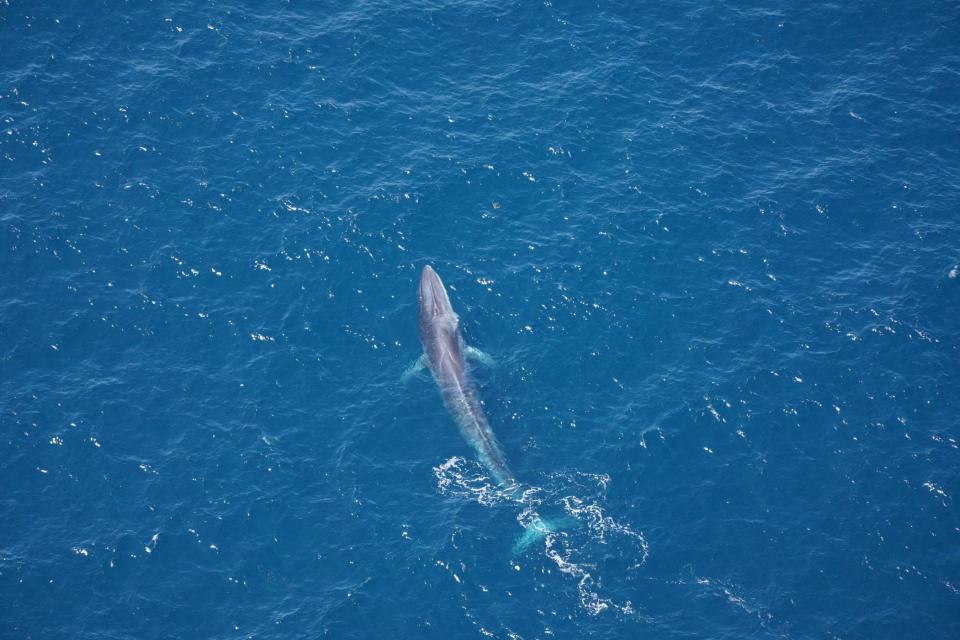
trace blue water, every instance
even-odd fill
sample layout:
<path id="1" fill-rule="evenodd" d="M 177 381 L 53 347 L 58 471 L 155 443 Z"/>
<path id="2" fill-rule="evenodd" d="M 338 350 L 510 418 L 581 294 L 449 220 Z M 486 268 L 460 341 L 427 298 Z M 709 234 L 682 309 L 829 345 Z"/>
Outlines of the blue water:
<path id="1" fill-rule="evenodd" d="M 645 4 L 551 1 L 505 3 L 7 3 L 0 10 L 0 636 L 6 638 L 955 638 L 960 636 L 960 391 L 960 14 L 951 2 L 763 3 L 749 9 L 704 0 Z M 428 375 L 401 384 L 401 372 L 419 356 L 415 296 L 419 270 L 429 263 L 442 275 L 470 342 L 498 362 L 473 372 L 489 418 L 532 505 L 576 522 L 518 557 L 511 553 L 525 511 L 496 487 L 459 434 Z"/>

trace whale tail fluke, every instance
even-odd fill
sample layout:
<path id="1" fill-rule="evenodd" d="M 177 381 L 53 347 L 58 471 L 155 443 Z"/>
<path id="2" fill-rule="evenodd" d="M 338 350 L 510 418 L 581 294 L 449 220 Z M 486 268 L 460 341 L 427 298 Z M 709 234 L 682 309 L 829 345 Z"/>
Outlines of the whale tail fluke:
<path id="1" fill-rule="evenodd" d="M 517 539 L 513 547 L 513 552 L 514 556 L 519 556 L 526 552 L 528 548 L 542 540 L 548 535 L 569 527 L 576 523 L 576 520 L 566 516 L 552 519 L 545 519 L 538 515 L 534 515 L 534 517 L 524 524 L 524 530 Z"/>

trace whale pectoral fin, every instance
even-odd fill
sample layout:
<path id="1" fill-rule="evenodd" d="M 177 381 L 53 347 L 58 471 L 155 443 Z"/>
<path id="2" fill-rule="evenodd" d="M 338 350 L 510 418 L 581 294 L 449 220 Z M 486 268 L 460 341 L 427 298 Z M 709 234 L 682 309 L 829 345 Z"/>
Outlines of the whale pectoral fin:
<path id="1" fill-rule="evenodd" d="M 464 352 L 466 357 L 476 361 L 488 367 L 492 368 L 496 366 L 495 360 L 489 355 L 482 351 L 471 346 L 466 346 Z"/>
<path id="2" fill-rule="evenodd" d="M 405 383 L 425 369 L 427 365 L 427 358 L 426 354 L 421 354 L 419 358 L 406 369 L 401 376 L 400 382 Z"/>

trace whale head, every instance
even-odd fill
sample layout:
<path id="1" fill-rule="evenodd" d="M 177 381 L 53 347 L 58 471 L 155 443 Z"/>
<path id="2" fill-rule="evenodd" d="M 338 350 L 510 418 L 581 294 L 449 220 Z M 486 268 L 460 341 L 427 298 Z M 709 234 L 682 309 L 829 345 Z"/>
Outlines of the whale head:
<path id="1" fill-rule="evenodd" d="M 445 288 L 438 275 L 431 266 L 427 265 L 423 269 L 420 280 L 418 296 L 420 315 L 421 320 L 437 321 L 447 316 L 456 317 Z"/>
<path id="2" fill-rule="evenodd" d="M 456 345 L 459 341 L 459 318 L 453 309 L 447 292 L 439 276 L 428 264 L 423 269 L 420 280 L 418 293 L 419 311 L 419 322 L 421 335 L 426 351 L 431 351 L 429 344 L 439 341 L 449 345 Z"/>

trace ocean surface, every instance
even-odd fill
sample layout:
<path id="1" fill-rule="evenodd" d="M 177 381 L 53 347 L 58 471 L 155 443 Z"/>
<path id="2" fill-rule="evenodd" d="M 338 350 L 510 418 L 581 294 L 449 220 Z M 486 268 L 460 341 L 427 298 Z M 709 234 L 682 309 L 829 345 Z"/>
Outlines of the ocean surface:
<path id="1" fill-rule="evenodd" d="M 0 10 L 0 638 L 503 638 L 958 638 L 960 626 L 960 11 L 952 1 L 736 4 L 698 0 L 663 3 L 605 2 L 10 2 Z M 459 433 L 428 373 L 400 381 L 420 353 L 416 300 L 419 271 L 429 263 L 444 279 L 468 341 L 496 361 L 471 370 L 487 414 L 527 495 L 521 505 L 498 486 Z M 564 518 L 567 526 L 518 556 L 510 551 L 532 509 Z"/>

